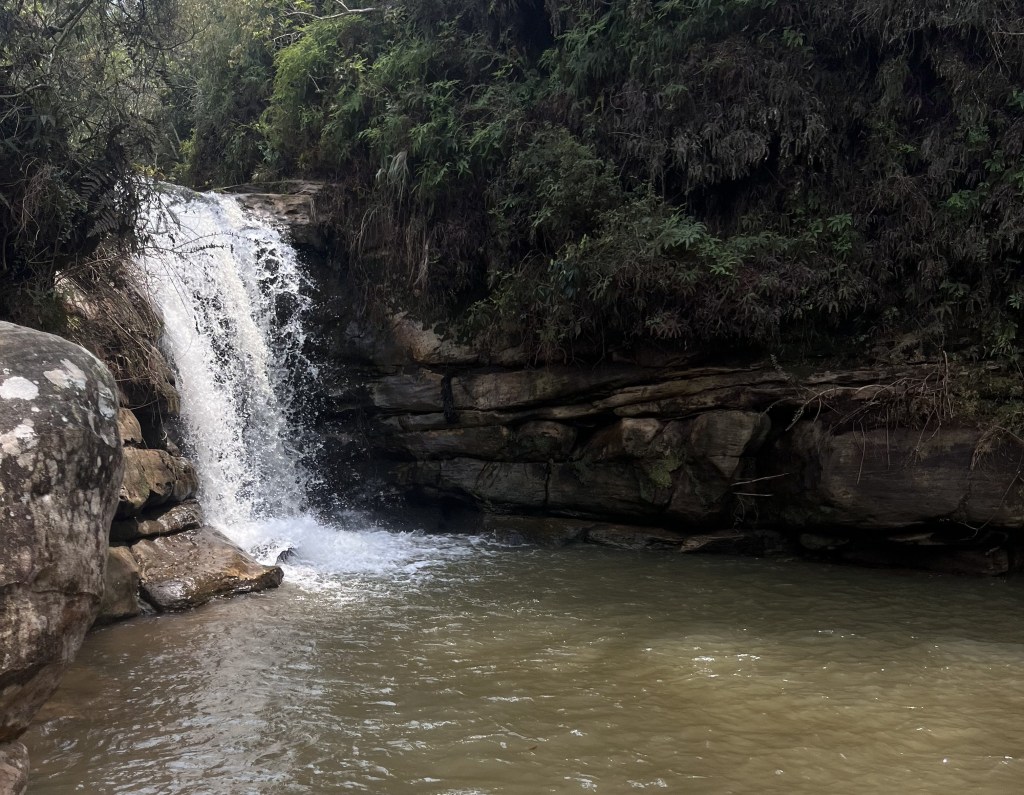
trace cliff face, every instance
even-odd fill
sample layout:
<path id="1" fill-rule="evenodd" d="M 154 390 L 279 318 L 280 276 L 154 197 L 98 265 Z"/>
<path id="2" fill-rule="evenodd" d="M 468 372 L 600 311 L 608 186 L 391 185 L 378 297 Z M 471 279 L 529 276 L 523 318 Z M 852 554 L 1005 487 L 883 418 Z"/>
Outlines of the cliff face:
<path id="1" fill-rule="evenodd" d="M 488 366 L 429 343 L 433 335 L 400 318 L 385 342 L 349 327 L 341 372 L 361 374 L 336 388 L 332 395 L 341 423 L 354 406 L 364 416 L 366 453 L 385 462 L 383 478 L 411 495 L 481 510 L 496 529 L 514 526 L 517 533 L 630 547 L 676 547 L 686 550 L 761 552 L 788 547 L 845 560 L 920 566 L 950 571 L 1004 573 L 1016 566 L 1017 529 L 1024 523 L 1024 497 L 1018 481 L 1023 452 L 1016 441 L 939 420 L 916 429 L 885 422 L 882 408 L 909 384 L 922 384 L 936 372 L 934 366 L 816 372 L 797 380 L 765 362 L 709 366 L 619 364 L 585 368 L 543 367 L 532 369 Z M 507 516 L 559 518 L 533 531 L 529 522 L 508 523 Z"/>

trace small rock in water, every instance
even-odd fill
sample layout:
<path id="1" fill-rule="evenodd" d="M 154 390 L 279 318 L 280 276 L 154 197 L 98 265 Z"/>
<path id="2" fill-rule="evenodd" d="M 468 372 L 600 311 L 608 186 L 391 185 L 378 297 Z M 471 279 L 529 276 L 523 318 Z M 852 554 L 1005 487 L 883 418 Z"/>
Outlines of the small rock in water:
<path id="1" fill-rule="evenodd" d="M 276 561 L 277 566 L 278 565 L 292 562 L 298 559 L 298 554 L 294 548 L 287 548 L 278 554 Z"/>

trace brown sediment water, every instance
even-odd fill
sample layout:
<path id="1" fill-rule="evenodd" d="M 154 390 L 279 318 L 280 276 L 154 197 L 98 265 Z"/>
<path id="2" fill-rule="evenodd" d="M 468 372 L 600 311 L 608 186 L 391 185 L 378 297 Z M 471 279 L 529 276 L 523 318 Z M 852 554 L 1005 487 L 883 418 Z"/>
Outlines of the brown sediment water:
<path id="1" fill-rule="evenodd" d="M 615 552 L 590 547 L 545 551 L 449 540 L 443 554 L 389 570 L 348 575 L 330 584 L 286 585 L 277 592 L 214 603 L 192 613 L 141 619 L 91 633 L 65 683 L 27 737 L 33 761 L 31 795 L 86 793 L 241 795 L 245 793 L 514 794 L 658 791 L 696 793 L 1020 793 L 1024 788 L 1024 633 L 1018 619 L 1024 588 L 1019 581 L 957 579 L 925 574 L 819 566 L 795 561 L 749 560 Z"/>

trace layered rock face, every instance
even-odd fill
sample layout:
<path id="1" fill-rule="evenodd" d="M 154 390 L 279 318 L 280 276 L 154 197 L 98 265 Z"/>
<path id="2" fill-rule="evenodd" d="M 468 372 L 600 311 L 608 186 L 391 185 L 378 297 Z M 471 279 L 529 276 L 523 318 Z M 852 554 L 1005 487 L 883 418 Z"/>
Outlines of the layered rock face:
<path id="1" fill-rule="evenodd" d="M 0 593 L 0 792 L 19 792 L 24 788 L 27 765 L 24 749 L 16 741 L 37 709 L 52 694 L 97 613 L 104 590 L 108 530 L 117 506 L 123 463 L 117 423 L 116 385 L 106 368 L 88 352 L 58 337 L 0 322 Z"/>
<path id="2" fill-rule="evenodd" d="M 261 565 L 211 527 L 207 527 L 197 496 L 199 480 L 195 467 L 180 452 L 166 432 L 149 435 L 164 448 L 148 448 L 138 419 L 132 410 L 122 407 L 117 414 L 124 446 L 125 464 L 115 519 L 110 527 L 110 546 L 103 605 L 98 621 L 103 624 L 152 611 L 175 611 L 199 606 L 215 597 L 262 590 L 279 585 L 284 575 L 279 567 Z"/>
<path id="3" fill-rule="evenodd" d="M 382 463 L 373 476 L 399 490 L 442 505 L 449 514 L 461 507 L 482 511 L 482 523 L 505 536 L 551 543 L 582 541 L 626 548 L 671 548 L 686 551 L 760 553 L 786 549 L 831 559 L 969 573 L 1005 573 L 1018 566 L 1024 503 L 1019 477 L 1024 450 L 1014 438 L 939 419 L 911 428 L 888 419 L 908 388 L 936 380 L 936 365 L 817 372 L 796 377 L 765 361 L 711 367 L 694 361 L 635 361 L 591 367 L 525 367 L 513 350 L 493 361 L 446 341 L 407 317 L 397 316 L 388 331 L 378 333 L 351 321 L 332 351 L 341 375 L 327 403 L 331 460 L 358 460 L 360 450 Z M 361 423 L 365 433 L 353 435 L 350 428 Z"/>

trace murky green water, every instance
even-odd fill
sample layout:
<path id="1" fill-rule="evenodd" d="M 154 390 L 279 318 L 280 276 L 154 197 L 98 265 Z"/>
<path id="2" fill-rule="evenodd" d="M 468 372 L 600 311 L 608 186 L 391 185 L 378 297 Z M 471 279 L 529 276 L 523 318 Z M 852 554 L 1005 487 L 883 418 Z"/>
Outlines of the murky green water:
<path id="1" fill-rule="evenodd" d="M 338 588 L 312 591 L 291 584 L 274 593 L 216 603 L 190 614 L 139 620 L 92 633 L 63 687 L 27 738 L 33 758 L 32 795 L 67 793 L 395 793 L 627 793 L 639 790 L 697 793 L 1016 793 L 1024 791 L 1024 586 L 1014 581 L 970 580 L 778 562 L 621 553 L 587 548 L 552 551 L 476 548 L 471 556 L 447 555 L 435 564 L 351 577 Z"/>

